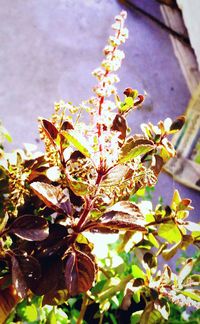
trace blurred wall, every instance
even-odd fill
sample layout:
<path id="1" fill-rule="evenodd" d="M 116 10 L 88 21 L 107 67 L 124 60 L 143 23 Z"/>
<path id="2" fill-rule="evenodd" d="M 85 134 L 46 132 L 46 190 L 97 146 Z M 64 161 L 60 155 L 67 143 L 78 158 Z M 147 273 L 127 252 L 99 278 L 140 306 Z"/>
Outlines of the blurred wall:
<path id="1" fill-rule="evenodd" d="M 184 21 L 188 31 L 191 44 L 195 52 L 200 70 L 200 1 L 198 0 L 177 0 L 177 3 L 182 12 Z"/>

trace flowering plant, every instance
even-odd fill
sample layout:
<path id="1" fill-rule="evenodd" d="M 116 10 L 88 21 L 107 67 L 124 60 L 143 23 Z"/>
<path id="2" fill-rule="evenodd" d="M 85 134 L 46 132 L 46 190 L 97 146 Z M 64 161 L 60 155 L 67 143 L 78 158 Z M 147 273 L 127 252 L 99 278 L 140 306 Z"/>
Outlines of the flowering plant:
<path id="1" fill-rule="evenodd" d="M 185 249 L 190 244 L 199 245 L 199 225 L 185 220 L 191 207 L 189 199 L 181 199 L 176 190 L 174 194 L 171 206 L 157 206 L 155 210 L 149 209 L 145 211 L 141 204 L 133 202 L 134 195 L 148 187 L 154 186 L 161 170 L 166 161 L 175 155 L 175 151 L 167 136 L 178 131 L 185 124 L 183 115 L 172 121 L 168 118 L 157 125 L 147 124 L 140 125 L 144 134 L 131 135 L 126 120 L 127 113 L 134 112 L 146 98 L 130 87 L 124 90 L 124 99 L 120 99 L 114 84 L 119 81 L 116 73 L 125 54 L 118 48 L 128 38 L 128 30 L 123 26 L 127 13 L 121 12 L 115 19 L 113 26 L 116 35 L 110 37 L 104 51 L 105 58 L 100 67 L 92 73 L 99 80 L 94 90 L 95 96 L 77 106 L 62 101 L 55 104 L 55 111 L 50 120 L 39 118 L 39 129 L 41 137 L 45 144 L 45 153 L 41 155 L 32 152 L 27 148 L 22 152 L 17 152 L 15 162 L 6 159 L 6 153 L 1 171 L 1 208 L 0 241 L 1 288 L 3 292 L 12 287 L 18 299 L 32 300 L 37 296 L 42 296 L 39 300 L 44 305 L 58 305 L 69 302 L 75 296 L 83 293 L 83 300 L 77 323 L 82 321 L 88 305 L 94 302 L 98 304 L 98 316 L 102 323 L 104 313 L 109 309 L 112 299 L 121 294 L 121 308 L 126 310 L 130 306 L 132 295 L 136 303 L 143 302 L 142 310 L 131 316 L 142 323 L 156 323 L 167 319 L 169 315 L 169 306 L 167 300 L 180 304 L 199 306 L 200 298 L 195 289 L 187 287 L 199 285 L 199 275 L 190 275 L 194 263 L 192 259 L 187 260 L 179 275 L 173 274 L 169 266 L 165 265 L 162 271 L 157 271 L 157 257 L 162 254 L 166 261 L 175 255 L 178 249 Z M 124 251 L 130 255 L 129 263 L 124 262 L 122 275 L 118 269 L 111 270 L 106 260 L 98 260 L 93 253 L 94 244 L 89 241 L 87 232 L 104 234 L 115 233 L 119 239 L 116 243 L 116 250 L 125 262 Z M 89 123 L 85 124 L 82 118 L 89 115 Z M 40 315 L 36 312 L 38 320 Z"/>

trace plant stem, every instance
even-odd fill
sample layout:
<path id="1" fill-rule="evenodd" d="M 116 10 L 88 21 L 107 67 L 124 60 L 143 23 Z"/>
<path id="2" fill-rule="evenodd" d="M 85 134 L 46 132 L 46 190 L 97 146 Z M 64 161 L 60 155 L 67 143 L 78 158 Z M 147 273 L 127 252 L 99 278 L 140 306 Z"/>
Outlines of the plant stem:
<path id="1" fill-rule="evenodd" d="M 83 321 L 85 313 L 87 308 L 88 302 L 88 298 L 86 294 L 84 294 L 81 308 L 79 316 L 77 320 L 76 324 L 81 324 Z"/>
<path id="2" fill-rule="evenodd" d="M 105 300 L 106 298 L 110 298 L 118 292 L 124 289 L 127 283 L 132 279 L 133 279 L 133 277 L 130 273 L 129 275 L 120 281 L 119 284 L 110 288 L 105 291 L 101 292 L 98 296 L 98 299 Z"/>
<path id="3" fill-rule="evenodd" d="M 86 204 L 83 212 L 80 217 L 79 221 L 75 228 L 76 231 L 79 232 L 81 228 L 84 223 L 89 212 L 91 207 L 91 202 L 87 199 L 86 198 L 86 203 L 84 204 Z"/>
<path id="4" fill-rule="evenodd" d="M 104 313 L 101 313 L 100 315 L 99 324 L 102 324 L 103 322 Z"/>
<path id="5" fill-rule="evenodd" d="M 149 223 L 146 224 L 146 226 L 150 226 L 159 224 L 166 223 L 169 221 L 173 220 L 173 217 L 172 216 L 168 216 L 168 217 L 163 218 L 159 220 L 153 221 Z"/>
<path id="6" fill-rule="evenodd" d="M 9 232 L 9 228 L 8 228 L 4 230 L 0 233 L 0 237 L 2 237 Z"/>
<path id="7" fill-rule="evenodd" d="M 100 158 L 99 171 L 101 172 L 103 169 L 103 158 L 102 154 L 103 150 L 102 143 L 100 143 L 100 139 L 102 134 L 102 126 L 99 122 L 97 125 L 98 135 L 99 146 Z M 102 106 L 104 101 L 104 97 L 100 97 L 99 105 L 98 116 L 101 117 L 102 110 Z"/>
<path id="8" fill-rule="evenodd" d="M 110 279 L 111 278 L 111 274 L 107 273 L 109 272 L 107 271 L 103 268 L 102 267 L 98 267 L 98 268 L 104 275 L 107 279 Z"/>

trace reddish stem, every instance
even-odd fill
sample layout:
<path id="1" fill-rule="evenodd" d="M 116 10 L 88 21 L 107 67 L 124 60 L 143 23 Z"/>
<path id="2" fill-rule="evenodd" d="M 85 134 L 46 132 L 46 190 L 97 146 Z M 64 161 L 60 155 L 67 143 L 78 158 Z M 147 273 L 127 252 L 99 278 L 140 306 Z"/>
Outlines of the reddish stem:
<path id="1" fill-rule="evenodd" d="M 91 203 L 87 198 L 86 200 L 85 207 L 83 213 L 81 215 L 79 220 L 77 224 L 74 228 L 75 232 L 79 233 L 80 231 L 81 233 L 81 229 L 87 217 L 89 212 L 90 212 L 91 207 Z"/>
<path id="2" fill-rule="evenodd" d="M 103 158 L 102 154 L 103 148 L 101 143 L 99 143 L 100 160 L 100 165 L 99 169 L 101 170 L 99 170 L 100 172 L 103 168 Z M 101 116 L 102 110 L 102 106 L 104 101 L 104 97 L 101 97 L 99 102 L 99 106 L 98 115 Z M 99 141 L 102 133 L 102 127 L 100 123 L 97 124 L 98 135 L 98 139 Z"/>

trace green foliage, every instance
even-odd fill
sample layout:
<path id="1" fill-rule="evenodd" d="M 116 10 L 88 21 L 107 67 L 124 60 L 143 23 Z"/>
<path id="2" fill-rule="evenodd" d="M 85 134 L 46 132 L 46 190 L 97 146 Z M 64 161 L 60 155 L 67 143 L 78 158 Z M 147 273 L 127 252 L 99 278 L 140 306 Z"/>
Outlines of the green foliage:
<path id="1" fill-rule="evenodd" d="M 3 144 L 6 139 L 8 142 L 12 142 L 12 139 L 9 133 L 6 128 L 2 125 L 1 120 L 0 123 L 0 148 L 3 149 Z"/>
<path id="2" fill-rule="evenodd" d="M 60 102 L 55 104 L 55 112 L 49 120 L 41 118 L 39 124 L 41 138 L 45 144 L 45 151 L 43 155 L 33 153 L 32 149 L 19 150 L 11 156 L 3 152 L 2 166 L 0 170 L 0 182 L 2 186 L 0 193 L 0 297 L 6 303 L 6 307 L 0 307 L 2 319 L 9 323 L 15 323 L 19 318 L 22 323 L 96 323 L 118 323 L 123 315 L 127 316 L 126 323 L 165 323 L 171 317 L 169 304 L 199 308 L 200 300 L 198 290 L 200 277 L 192 271 L 197 262 L 192 259 L 185 259 L 178 273 L 173 273 L 169 266 L 159 268 L 161 256 L 168 261 L 180 250 L 186 250 L 189 245 L 200 246 L 200 225 L 186 220 L 191 209 L 190 200 L 181 198 L 178 192 L 174 191 L 171 206 L 164 206 L 161 201 L 154 209 L 150 201 L 152 188 L 157 181 L 160 171 L 167 160 L 175 155 L 175 150 L 168 137 L 179 130 L 184 125 L 184 117 L 178 117 L 174 122 L 168 118 L 157 125 L 145 124 L 141 126 L 143 134 L 131 135 L 126 118 L 128 113 L 135 110 L 144 101 L 144 96 L 130 88 L 125 89 L 123 100 L 118 96 L 114 84 L 119 79 L 114 72 L 120 67 L 124 54 L 118 47 L 127 39 L 128 31 L 123 25 L 127 14 L 123 12 L 116 17 L 114 26 L 115 35 L 110 37 L 107 45 L 104 50 L 105 58 L 100 67 L 92 73 L 98 78 L 98 85 L 94 88 L 95 96 L 77 107 L 69 103 Z M 81 119 L 82 110 L 89 114 L 90 123 L 86 125 Z M 15 310 L 11 312 L 14 304 Z"/>

